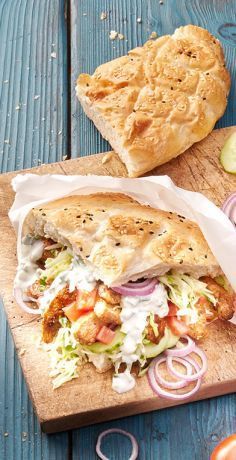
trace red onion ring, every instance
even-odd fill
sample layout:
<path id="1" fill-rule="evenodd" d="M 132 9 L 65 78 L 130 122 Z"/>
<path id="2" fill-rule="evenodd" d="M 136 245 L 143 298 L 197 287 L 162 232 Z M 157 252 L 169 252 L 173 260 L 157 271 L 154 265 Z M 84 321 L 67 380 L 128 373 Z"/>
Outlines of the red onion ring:
<path id="1" fill-rule="evenodd" d="M 160 387 L 156 380 L 154 370 L 153 368 L 149 368 L 148 377 L 149 382 L 151 387 L 156 394 L 161 397 L 167 398 L 167 399 L 176 401 L 183 400 L 187 399 L 194 395 L 199 389 L 201 384 L 201 378 L 196 379 L 196 384 L 194 388 L 186 393 L 180 394 L 173 394 L 167 391 Z M 186 358 L 178 358 L 178 360 L 182 360 L 184 362 L 186 359 L 194 367 L 196 371 L 195 376 L 199 369 L 200 369 L 197 363 L 192 359 L 188 357 L 188 358 L 184 357 Z"/>
<path id="2" fill-rule="evenodd" d="M 187 372 L 187 374 L 183 374 L 183 379 L 175 382 L 168 381 L 161 376 L 159 371 L 158 368 L 161 363 L 166 362 L 166 357 L 159 357 L 161 358 L 156 358 L 150 367 L 154 368 L 155 377 L 158 383 L 165 387 L 169 389 L 175 390 L 176 389 L 184 388 L 187 384 L 186 380 L 184 380 L 185 376 L 186 375 L 190 375 L 192 372 L 192 368 L 190 364 L 191 363 L 186 362 L 180 358 L 175 357 L 177 358 L 175 360 L 179 362 L 186 368 Z"/>
<path id="3" fill-rule="evenodd" d="M 226 199 L 222 206 L 222 211 L 224 212 L 234 225 L 236 225 L 236 192 L 234 192 Z"/>
<path id="4" fill-rule="evenodd" d="M 19 288 L 14 288 L 14 289 L 13 293 L 16 301 L 19 306 L 24 312 L 36 315 L 40 315 L 41 314 L 38 309 L 34 309 L 27 306 L 24 301 L 22 297 L 22 290 Z"/>
<path id="5" fill-rule="evenodd" d="M 133 288 L 140 287 L 144 287 L 148 285 L 150 281 L 150 279 L 145 279 L 144 281 L 138 282 L 129 282 L 123 285 L 125 287 L 129 287 Z"/>
<path id="6" fill-rule="evenodd" d="M 130 458 L 129 456 L 129 460 L 136 460 L 138 456 L 138 444 L 136 439 L 132 434 L 127 431 L 117 428 L 114 428 L 106 430 L 99 434 L 96 445 L 96 452 L 98 456 L 101 460 L 110 460 L 102 453 L 101 448 L 101 442 L 104 437 L 109 434 L 114 433 L 118 433 L 123 435 L 129 438 L 132 444 L 132 452 Z"/>
<path id="7" fill-rule="evenodd" d="M 187 375 L 184 377 L 187 382 L 191 382 L 200 378 L 206 373 L 207 369 L 207 359 L 205 354 L 201 349 L 196 346 L 195 347 L 193 351 L 193 352 L 199 356 L 201 356 L 200 357 L 202 361 L 202 365 L 201 369 L 199 366 L 199 370 L 198 372 L 191 375 Z M 176 360 L 175 356 L 167 356 L 167 366 L 169 371 L 173 376 L 178 378 L 179 379 L 183 379 L 183 374 L 179 373 L 174 367 L 172 362 Z M 186 356 L 184 358 L 187 360 L 191 359 L 192 360 L 193 359 Z"/>
<path id="8" fill-rule="evenodd" d="M 151 294 L 154 290 L 157 283 L 157 279 L 150 279 L 148 284 L 143 287 L 139 287 L 135 288 L 134 287 L 130 287 L 124 286 L 126 285 L 116 287 L 112 287 L 112 290 L 122 295 L 127 296 L 143 296 Z"/>
<path id="9" fill-rule="evenodd" d="M 165 350 L 164 354 L 167 356 L 179 357 L 183 357 L 190 353 L 194 350 L 195 346 L 195 344 L 193 340 L 189 337 L 186 335 L 185 335 L 180 338 L 187 340 L 187 342 L 188 342 L 186 346 L 179 348 L 181 347 L 175 346 L 175 347 L 171 349 Z"/>

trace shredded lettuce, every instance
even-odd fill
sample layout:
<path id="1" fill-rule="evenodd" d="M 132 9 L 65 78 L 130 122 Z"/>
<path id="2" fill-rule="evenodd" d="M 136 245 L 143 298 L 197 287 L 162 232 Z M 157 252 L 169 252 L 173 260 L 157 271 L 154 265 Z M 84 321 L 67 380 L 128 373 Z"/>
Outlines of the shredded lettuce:
<path id="1" fill-rule="evenodd" d="M 158 326 L 155 322 L 154 318 L 154 314 L 152 311 L 150 314 L 149 321 L 154 333 L 155 337 L 158 337 L 159 333 L 158 330 Z"/>
<path id="2" fill-rule="evenodd" d="M 53 378 L 53 388 L 55 389 L 67 382 L 78 377 L 78 368 L 88 361 L 92 362 L 99 369 L 109 368 L 114 365 L 115 374 L 118 374 L 122 361 L 122 353 L 120 347 L 122 343 L 121 336 L 125 337 L 118 328 L 117 333 L 117 337 L 119 338 L 113 347 L 107 347 L 107 351 L 101 352 L 100 347 L 96 348 L 96 343 L 90 346 L 81 345 L 75 338 L 71 327 L 71 323 L 65 318 L 60 318 L 61 327 L 52 343 L 48 344 L 43 344 L 43 349 L 49 353 L 51 370 L 49 375 Z M 165 335 L 157 346 L 143 337 L 143 342 L 137 346 L 135 353 L 137 356 L 137 361 L 140 366 L 140 371 L 139 375 L 142 375 L 142 369 L 145 372 L 149 357 L 154 357 L 161 353 L 165 349 L 174 346 L 179 338 L 174 336 L 171 332 L 166 330 Z M 98 342 L 97 345 L 103 345 Z M 127 369 L 131 370 L 128 365 Z"/>
<path id="3" fill-rule="evenodd" d="M 188 275 L 175 273 L 173 273 L 158 277 L 163 284 L 169 288 L 169 299 L 179 307 L 179 315 L 189 315 L 191 318 L 191 322 L 195 322 L 198 316 L 197 309 L 194 308 L 196 304 L 201 296 L 205 296 L 213 305 L 216 305 L 217 301 L 212 292 L 207 288 L 207 284 Z"/>
<path id="4" fill-rule="evenodd" d="M 53 281 L 61 272 L 65 271 L 70 267 L 73 257 L 72 253 L 69 249 L 65 249 L 67 250 L 62 251 L 54 258 L 47 258 L 45 262 L 45 269 L 43 270 L 39 270 L 40 280 L 40 284 L 44 285 L 48 281 Z"/>
<path id="5" fill-rule="evenodd" d="M 77 341 L 71 331 L 71 326 L 69 322 L 66 318 L 62 318 L 59 320 L 62 326 L 59 330 L 57 335 L 51 344 L 43 344 L 43 348 L 49 353 L 50 359 L 50 363 L 51 371 L 49 375 L 56 378 L 53 379 L 53 388 L 55 389 L 59 387 L 68 381 L 78 377 L 78 367 L 87 361 L 86 355 L 81 351 L 81 345 Z"/>

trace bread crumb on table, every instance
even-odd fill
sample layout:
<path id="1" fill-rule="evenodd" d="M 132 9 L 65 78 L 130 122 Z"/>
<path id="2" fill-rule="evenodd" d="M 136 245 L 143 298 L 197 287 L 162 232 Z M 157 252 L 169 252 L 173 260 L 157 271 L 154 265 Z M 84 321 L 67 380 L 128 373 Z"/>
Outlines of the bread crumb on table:
<path id="1" fill-rule="evenodd" d="M 118 33 L 118 36 L 119 40 L 123 40 L 124 39 L 124 35 L 120 33 Z"/>
<path id="2" fill-rule="evenodd" d="M 156 39 L 158 36 L 156 32 L 154 31 L 152 32 L 151 33 L 149 37 L 149 39 Z"/>
<path id="3" fill-rule="evenodd" d="M 141 23 L 142 21 L 141 17 L 138 17 L 137 19 L 137 23 Z"/>
<path id="4" fill-rule="evenodd" d="M 110 40 L 115 40 L 117 38 L 118 34 L 118 32 L 114 30 L 111 30 L 109 36 Z"/>
<path id="5" fill-rule="evenodd" d="M 102 12 L 100 16 L 100 20 L 104 20 L 107 19 L 107 13 L 106 12 Z"/>

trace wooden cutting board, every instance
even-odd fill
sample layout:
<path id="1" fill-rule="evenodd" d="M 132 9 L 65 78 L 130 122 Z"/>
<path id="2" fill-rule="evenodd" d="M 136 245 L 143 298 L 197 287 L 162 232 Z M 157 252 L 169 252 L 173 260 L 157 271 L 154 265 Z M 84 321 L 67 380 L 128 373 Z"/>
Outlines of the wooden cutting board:
<path id="1" fill-rule="evenodd" d="M 146 376 L 138 379 L 136 387 L 126 394 L 119 395 L 111 390 L 111 373 L 99 374 L 88 363 L 80 373 L 79 378 L 72 381 L 57 390 L 53 390 L 49 376 L 49 362 L 47 353 L 36 347 L 35 341 L 40 334 L 40 318 L 23 313 L 17 305 L 12 294 L 13 281 L 17 264 L 15 235 L 7 215 L 14 198 L 10 182 L 16 174 L 30 172 L 27 170 L 0 175 L 0 256 L 1 260 L 0 275 L 0 288 L 8 320 L 31 397 L 43 431 L 48 432 L 61 431 L 128 415 L 164 408 L 178 404 L 168 400 L 157 398 L 149 387 Z M 177 185 L 193 191 L 200 191 L 219 206 L 231 192 L 236 190 L 236 176 L 225 173 L 218 162 L 219 152 L 226 138 L 236 127 L 214 130 L 208 138 L 194 146 L 178 158 L 156 169 L 152 174 L 159 175 L 168 174 Z M 236 343 L 236 325 L 218 321 L 209 325 L 209 336 L 200 344 L 207 353 L 209 368 L 201 388 L 192 400 L 198 400 L 236 391 L 236 370 L 235 365 Z M 34 168 L 29 171 L 38 174 L 87 174 L 91 173 L 101 175 L 126 176 L 126 171 L 115 153 L 106 153 Z"/>

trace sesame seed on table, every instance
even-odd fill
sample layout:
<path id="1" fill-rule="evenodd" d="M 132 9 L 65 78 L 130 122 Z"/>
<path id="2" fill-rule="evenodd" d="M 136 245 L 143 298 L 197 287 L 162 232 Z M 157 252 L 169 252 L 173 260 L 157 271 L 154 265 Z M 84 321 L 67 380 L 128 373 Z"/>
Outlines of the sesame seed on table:
<path id="1" fill-rule="evenodd" d="M 1 173 L 38 165 L 110 150 L 109 146 L 85 115 L 75 96 L 75 80 L 80 72 L 92 73 L 99 64 L 127 53 L 129 49 L 142 44 L 149 38 L 154 39 L 164 34 L 172 33 L 176 27 L 190 23 L 205 27 L 221 40 L 232 79 L 232 85 L 227 111 L 216 127 L 223 127 L 236 124 L 236 112 L 234 108 L 236 93 L 235 63 L 236 59 L 236 0 L 130 0 L 1 0 L 0 5 L 0 41 L 2 45 L 0 59 L 0 161 Z M 41 432 L 31 404 L 6 320 L 2 304 L 0 310 L 0 460 L 96 460 L 94 447 L 97 436 L 103 429 L 118 427 L 132 432 L 139 442 L 140 460 L 162 459 L 169 460 L 207 460 L 218 441 L 236 431 L 236 398 L 234 394 L 101 424 L 95 424 L 89 427 L 48 436 Z M 129 456 L 129 442 L 124 439 L 118 446 L 117 437 L 112 437 L 104 443 L 107 457 L 124 460 Z"/>

